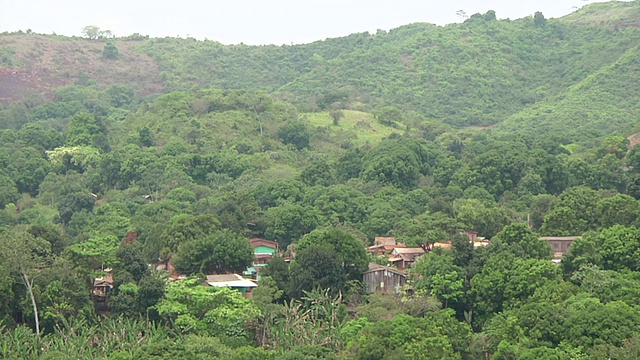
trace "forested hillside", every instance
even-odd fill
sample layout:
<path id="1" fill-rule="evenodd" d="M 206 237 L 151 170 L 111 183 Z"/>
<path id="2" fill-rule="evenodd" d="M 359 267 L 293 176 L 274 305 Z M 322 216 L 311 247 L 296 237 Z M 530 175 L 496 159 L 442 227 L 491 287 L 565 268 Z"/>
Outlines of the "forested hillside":
<path id="1" fill-rule="evenodd" d="M 640 129 L 639 1 L 591 4 L 561 19 L 545 19 L 543 14 L 516 20 L 498 20 L 492 10 L 452 25 L 411 24 L 386 32 L 364 33 L 297 46 L 227 46 L 207 40 L 90 34 L 91 39 L 21 32 L 0 34 L 0 256 L 0 357 L 12 359 L 528 359 L 640 359 L 640 147 L 635 147 Z M 369 294 L 361 280 L 372 262 L 390 266 L 386 259 L 367 252 L 375 237 L 395 237 L 398 242 L 427 250 L 407 271 L 407 285 L 394 294 Z M 241 273 L 255 262 L 250 237 L 276 241 L 282 254 L 268 261 L 250 298 L 232 289 L 204 286 L 206 275 Z M 578 236 L 559 264 L 552 262 L 551 246 L 539 236 Z M 107 307 L 94 301 L 95 283 L 113 279 Z M 489 239 L 477 248 L 464 231 Z"/>

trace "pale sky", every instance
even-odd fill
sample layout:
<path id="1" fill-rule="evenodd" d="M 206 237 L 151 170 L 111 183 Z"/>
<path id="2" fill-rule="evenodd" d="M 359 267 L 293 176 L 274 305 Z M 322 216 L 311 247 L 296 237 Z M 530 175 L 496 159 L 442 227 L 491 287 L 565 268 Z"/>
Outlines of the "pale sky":
<path id="1" fill-rule="evenodd" d="M 540 11 L 548 18 L 563 16 L 592 1 L 572 0 L 371 0 L 200 0 L 167 1 L 163 0 L 112 0 L 98 1 L 76 0 L 0 0 L 0 32 L 30 29 L 38 33 L 69 35 L 81 35 L 82 26 L 91 25 L 110 30 L 118 37 L 138 33 L 154 37 L 175 36 L 214 40 L 226 44 L 293 44 L 305 43 L 367 31 L 374 33 L 378 29 L 387 30 L 415 22 L 426 22 L 441 25 L 462 21 L 456 12 L 463 9 L 468 15 L 494 10 L 499 18 L 518 19 Z"/>

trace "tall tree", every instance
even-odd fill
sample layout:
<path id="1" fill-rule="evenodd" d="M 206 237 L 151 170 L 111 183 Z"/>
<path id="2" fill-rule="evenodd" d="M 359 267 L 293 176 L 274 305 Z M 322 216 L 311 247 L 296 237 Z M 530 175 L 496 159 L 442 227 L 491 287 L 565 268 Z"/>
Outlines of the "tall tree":
<path id="1" fill-rule="evenodd" d="M 225 229 L 204 237 L 188 241 L 178 246 L 178 251 L 173 262 L 177 270 L 190 274 L 196 273 L 215 274 L 231 272 L 239 272 L 243 271 L 251 264 L 253 257 L 253 251 L 247 238 Z"/>
<path id="2" fill-rule="evenodd" d="M 368 258 L 365 249 L 364 244 L 353 235 L 341 229 L 334 228 L 327 230 L 315 230 L 301 239 L 297 246 L 297 251 L 302 253 L 307 247 L 316 246 L 325 246 L 334 250 L 338 261 L 341 265 L 347 279 L 359 279 L 368 266 Z"/>
<path id="3" fill-rule="evenodd" d="M 33 310 L 36 334 L 40 336 L 40 320 L 38 307 L 34 293 L 34 282 L 33 277 L 40 267 L 44 266 L 44 262 L 50 251 L 50 244 L 41 238 L 35 238 L 30 234 L 25 232 L 6 230 L 0 230 L 0 251 L 9 268 L 18 276 L 20 280 L 27 290 Z"/>

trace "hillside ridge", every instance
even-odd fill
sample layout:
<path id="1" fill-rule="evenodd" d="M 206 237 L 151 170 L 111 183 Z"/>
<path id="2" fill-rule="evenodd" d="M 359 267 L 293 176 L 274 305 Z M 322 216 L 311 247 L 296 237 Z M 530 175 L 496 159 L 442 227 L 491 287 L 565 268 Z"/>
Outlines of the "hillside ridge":
<path id="1" fill-rule="evenodd" d="M 323 111 L 336 102 L 343 107 L 374 111 L 388 105 L 396 106 L 407 114 L 407 118 L 434 120 L 458 127 L 492 125 L 503 121 L 536 104 L 554 99 L 562 99 L 564 93 L 604 67 L 614 62 L 640 41 L 640 34 L 633 27 L 636 16 L 640 16 L 640 1 L 590 4 L 575 12 L 559 19 L 550 19 L 540 27 L 531 17 L 515 20 L 495 20 L 495 14 L 475 14 L 463 23 L 441 27 L 418 22 L 375 34 L 361 33 L 302 45 L 286 46 L 268 46 L 224 45 L 214 41 L 200 41 L 193 39 L 131 37 L 110 39 L 117 49 L 116 59 L 104 58 L 105 41 L 60 36 L 17 33 L 0 35 L 0 102 L 23 101 L 36 93 L 53 100 L 55 89 L 67 84 L 95 82 L 101 86 L 124 84 L 133 88 L 139 97 L 195 88 L 263 90 L 295 105 L 305 112 Z M 627 25 L 611 28 L 616 21 Z"/>

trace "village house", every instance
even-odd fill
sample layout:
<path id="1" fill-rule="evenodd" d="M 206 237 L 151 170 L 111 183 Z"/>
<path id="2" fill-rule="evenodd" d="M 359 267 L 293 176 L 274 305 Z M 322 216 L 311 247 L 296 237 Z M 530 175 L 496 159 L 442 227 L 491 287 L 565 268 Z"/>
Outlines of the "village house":
<path id="1" fill-rule="evenodd" d="M 419 257 L 425 254 L 425 250 L 420 247 L 416 248 L 397 248 L 393 249 L 391 253 L 391 257 L 388 259 L 391 264 L 395 265 L 397 269 L 404 270 L 410 267 L 417 259 Z"/>
<path id="2" fill-rule="evenodd" d="M 396 238 L 394 237 L 375 237 L 374 245 L 368 247 L 367 252 L 371 253 L 375 256 L 388 255 L 394 248 L 405 248 L 406 246 L 405 244 L 397 243 Z"/>
<path id="3" fill-rule="evenodd" d="M 206 283 L 208 286 L 221 287 L 228 287 L 232 289 L 237 290 L 242 293 L 244 297 L 249 297 L 252 290 L 258 286 L 256 283 L 237 274 L 219 274 L 217 275 L 207 275 Z"/>
<path id="4" fill-rule="evenodd" d="M 474 242 L 479 239 L 477 231 L 469 230 L 465 230 L 461 232 L 462 235 L 466 235 L 468 237 L 469 241 L 473 243 Z"/>
<path id="5" fill-rule="evenodd" d="M 265 266 L 267 261 L 273 257 L 278 251 L 278 246 L 277 242 L 260 238 L 254 238 L 250 239 L 251 246 L 254 251 L 254 259 L 253 266 Z"/>
<path id="6" fill-rule="evenodd" d="M 97 312 L 104 312 L 109 310 L 109 296 L 113 288 L 114 283 L 113 278 L 109 270 L 106 275 L 94 279 L 92 288 L 91 293 L 91 297 Z"/>
<path id="7" fill-rule="evenodd" d="M 477 248 L 486 246 L 490 245 L 490 240 L 478 238 L 474 241 L 473 242 L 474 249 L 478 249 Z"/>
<path id="8" fill-rule="evenodd" d="M 553 257 L 553 261 L 556 263 L 559 263 L 561 258 L 568 252 L 574 240 L 581 236 L 566 236 L 562 237 L 554 236 L 543 236 L 539 238 L 546 241 L 551 247 L 551 253 Z"/>
<path id="9" fill-rule="evenodd" d="M 428 252 L 436 248 L 450 249 L 452 246 L 452 242 L 450 241 L 447 241 L 443 242 L 437 242 L 430 244 L 428 243 L 423 245 L 425 250 Z"/>
<path id="10" fill-rule="evenodd" d="M 249 240 L 254 252 L 254 259 L 251 266 L 244 271 L 243 275 L 250 277 L 256 280 L 259 280 L 260 274 L 259 276 L 260 269 L 265 267 L 270 259 L 277 254 L 278 250 L 278 246 L 277 242 L 260 238 L 253 238 Z"/>
<path id="11" fill-rule="evenodd" d="M 369 265 L 369 269 L 363 273 L 363 281 L 365 285 L 365 291 L 368 293 L 373 293 L 377 292 L 382 293 L 398 293 L 406 283 L 407 279 L 407 276 L 405 272 L 388 266 L 383 266 L 378 264 L 370 263 Z"/>

